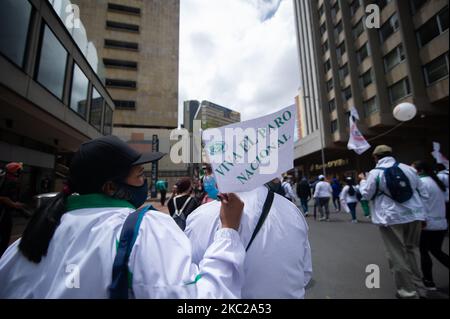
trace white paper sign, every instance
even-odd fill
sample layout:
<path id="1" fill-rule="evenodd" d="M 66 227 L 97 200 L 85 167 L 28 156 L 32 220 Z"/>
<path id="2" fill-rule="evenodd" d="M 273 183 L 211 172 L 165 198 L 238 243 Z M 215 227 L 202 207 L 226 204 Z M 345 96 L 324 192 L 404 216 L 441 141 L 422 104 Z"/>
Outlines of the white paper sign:
<path id="1" fill-rule="evenodd" d="M 366 151 L 371 147 L 369 143 L 365 140 L 364 136 L 362 135 L 353 119 L 352 115 L 349 116 L 350 130 L 350 135 L 347 147 L 349 150 L 353 150 L 359 155 L 363 154 Z"/>
<path id="2" fill-rule="evenodd" d="M 283 173 L 293 168 L 294 132 L 296 113 L 295 104 L 275 113 L 252 120 L 237 123 L 218 128 L 205 130 L 202 135 L 205 152 L 212 166 L 214 175 L 216 179 L 219 191 L 224 193 L 249 191 L 268 182 Z"/>

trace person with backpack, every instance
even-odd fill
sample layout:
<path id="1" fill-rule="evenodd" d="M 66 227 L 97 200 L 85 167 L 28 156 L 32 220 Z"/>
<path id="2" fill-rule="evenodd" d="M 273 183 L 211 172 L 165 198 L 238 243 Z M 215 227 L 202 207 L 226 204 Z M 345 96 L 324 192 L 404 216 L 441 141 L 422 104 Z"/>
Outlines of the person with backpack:
<path id="1" fill-rule="evenodd" d="M 357 223 L 358 221 L 356 217 L 356 207 L 358 202 L 357 195 L 357 191 L 352 177 L 347 177 L 346 179 L 346 183 L 347 185 L 343 188 L 341 193 L 340 194 L 340 200 L 342 203 L 342 205 L 348 207 L 348 209 L 352 217 L 352 223 Z"/>
<path id="2" fill-rule="evenodd" d="M 176 194 L 169 200 L 168 205 L 169 212 L 172 217 L 180 228 L 184 231 L 186 224 L 186 219 L 189 214 L 197 208 L 200 204 L 197 199 L 191 196 L 192 190 L 192 183 L 190 178 L 183 178 L 176 182 Z"/>
<path id="3" fill-rule="evenodd" d="M 418 298 L 424 291 L 419 264 L 418 264 L 420 236 L 423 223 L 426 219 L 426 211 L 422 201 L 428 199 L 428 194 L 425 186 L 412 167 L 400 163 L 395 159 L 392 148 L 386 145 L 378 145 L 372 154 L 377 166 L 369 172 L 367 178 L 362 174 L 358 177 L 365 182 L 360 182 L 360 192 L 364 199 L 373 201 L 372 223 L 378 225 L 384 242 L 397 291 L 396 296 L 400 298 Z"/>
<path id="4" fill-rule="evenodd" d="M 244 281 L 242 289 L 242 299 L 290 299 L 305 298 L 305 288 L 312 278 L 312 267 L 311 250 L 308 237 L 308 225 L 304 217 L 295 204 L 287 200 L 283 196 L 269 190 L 267 186 L 261 186 L 251 191 L 238 194 L 245 205 L 241 225 L 239 232 L 247 252 L 245 260 L 244 273 Z M 213 239 L 216 229 L 220 228 L 221 222 L 219 217 L 220 203 L 216 201 L 208 205 L 202 205 L 188 216 L 185 232 L 191 241 L 193 249 L 192 254 L 193 262 L 197 263 L 201 261 Z"/>
<path id="5" fill-rule="evenodd" d="M 0 260 L 0 298 L 29 299 L 64 299 L 81 298 L 85 299 L 170 298 L 240 298 L 245 251 L 238 232 L 244 204 L 236 194 L 229 193 L 226 201 L 218 202 L 221 225 L 211 233 L 213 237 L 204 254 L 197 264 L 192 263 L 191 242 L 168 214 L 149 209 L 144 205 L 148 191 L 143 164 L 159 160 L 164 154 L 158 152 L 141 154 L 115 136 L 105 136 L 83 143 L 74 155 L 70 165 L 68 185 L 62 192 L 39 207 L 28 224 L 21 238 L 11 245 Z"/>
<path id="6" fill-rule="evenodd" d="M 424 161 L 416 161 L 414 166 L 428 191 L 429 197 L 424 203 L 427 209 L 426 222 L 426 227 L 422 229 L 420 242 L 421 262 L 423 277 L 423 283 L 428 290 L 437 290 L 433 279 L 432 270 L 432 261 L 430 253 L 440 262 L 449 269 L 449 255 L 442 252 L 442 246 L 448 227 L 448 225 L 445 214 L 445 193 L 446 189 L 445 185 L 437 176 L 432 169 L 431 165 Z"/>

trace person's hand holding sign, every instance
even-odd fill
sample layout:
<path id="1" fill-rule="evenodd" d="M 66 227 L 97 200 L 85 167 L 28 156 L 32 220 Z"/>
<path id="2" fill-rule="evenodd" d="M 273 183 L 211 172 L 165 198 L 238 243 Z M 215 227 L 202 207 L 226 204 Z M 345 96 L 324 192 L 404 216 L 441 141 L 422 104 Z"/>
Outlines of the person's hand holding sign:
<path id="1" fill-rule="evenodd" d="M 244 204 L 238 196 L 234 193 L 230 193 L 224 194 L 223 193 L 218 195 L 218 196 L 221 201 L 220 217 L 223 228 L 231 228 L 237 231 L 240 225 Z"/>

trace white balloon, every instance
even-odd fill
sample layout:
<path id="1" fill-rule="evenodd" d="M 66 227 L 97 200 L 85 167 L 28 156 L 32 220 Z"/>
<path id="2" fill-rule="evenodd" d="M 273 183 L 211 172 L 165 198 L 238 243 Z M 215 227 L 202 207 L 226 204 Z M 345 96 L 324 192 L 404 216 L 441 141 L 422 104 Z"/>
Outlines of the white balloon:
<path id="1" fill-rule="evenodd" d="M 416 106 L 410 103 L 401 103 L 395 107 L 393 111 L 393 115 L 398 121 L 402 121 L 403 122 L 408 121 L 412 119 L 416 116 L 417 112 L 417 110 Z"/>

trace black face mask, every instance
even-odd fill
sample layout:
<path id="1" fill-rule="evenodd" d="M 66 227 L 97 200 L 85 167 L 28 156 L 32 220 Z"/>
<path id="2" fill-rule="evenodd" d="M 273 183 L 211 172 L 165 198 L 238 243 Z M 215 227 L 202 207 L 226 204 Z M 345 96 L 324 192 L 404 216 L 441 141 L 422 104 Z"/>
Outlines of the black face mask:
<path id="1" fill-rule="evenodd" d="M 148 184 L 146 179 L 142 186 L 134 186 L 124 183 L 120 183 L 120 186 L 121 190 L 126 192 L 127 196 L 126 200 L 131 203 L 131 204 L 137 208 L 144 204 L 147 198 L 148 194 Z"/>

